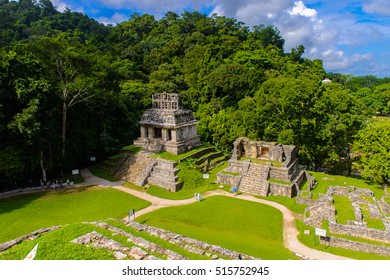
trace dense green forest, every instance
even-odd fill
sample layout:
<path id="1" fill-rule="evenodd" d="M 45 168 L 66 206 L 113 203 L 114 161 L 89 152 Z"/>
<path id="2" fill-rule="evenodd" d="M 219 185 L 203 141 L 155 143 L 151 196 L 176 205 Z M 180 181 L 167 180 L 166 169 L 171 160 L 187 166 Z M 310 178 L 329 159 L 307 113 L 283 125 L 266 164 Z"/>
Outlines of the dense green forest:
<path id="1" fill-rule="evenodd" d="M 21 0 L 17 2 L 0 0 L 0 188 L 8 188 L 30 180 L 37 181 L 46 174 L 50 177 L 87 164 L 91 155 L 101 159 L 116 152 L 124 145 L 130 144 L 138 135 L 138 121 L 143 111 L 150 106 L 150 98 L 153 93 L 166 92 L 180 93 L 183 107 L 192 109 L 199 121 L 198 132 L 203 140 L 214 144 L 221 149 L 230 150 L 234 139 L 241 136 L 296 145 L 299 149 L 301 162 L 313 169 L 325 167 L 335 172 L 351 171 L 353 158 L 352 144 L 356 135 L 375 114 L 384 115 L 390 113 L 390 79 L 371 76 L 357 77 L 335 73 L 326 73 L 321 61 L 303 58 L 305 48 L 301 45 L 289 50 L 284 50 L 284 40 L 275 26 L 258 25 L 250 28 L 234 19 L 215 15 L 209 16 L 195 11 L 178 14 L 169 11 L 159 21 L 150 15 L 131 14 L 128 21 L 114 26 L 104 26 L 83 14 L 70 11 L 58 12 L 49 0 Z M 332 84 L 321 84 L 326 76 L 332 80 Z"/>

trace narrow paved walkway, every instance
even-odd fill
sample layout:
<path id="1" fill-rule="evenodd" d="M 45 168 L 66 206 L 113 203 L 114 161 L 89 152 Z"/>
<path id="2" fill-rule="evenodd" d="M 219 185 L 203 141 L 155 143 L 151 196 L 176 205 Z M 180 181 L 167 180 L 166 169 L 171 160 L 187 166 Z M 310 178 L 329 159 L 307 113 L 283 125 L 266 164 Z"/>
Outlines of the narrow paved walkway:
<path id="1" fill-rule="evenodd" d="M 265 204 L 275 208 L 281 211 L 283 215 L 283 240 L 284 246 L 294 253 L 299 254 L 308 258 L 319 260 L 346 260 L 350 258 L 335 255 L 310 248 L 301 243 L 300 242 L 297 237 L 299 232 L 298 231 L 295 224 L 295 219 L 297 214 L 293 212 L 286 207 L 278 203 L 253 197 L 252 195 L 242 194 L 234 198 Z M 194 198 L 182 200 L 171 200 L 159 198 L 140 191 L 128 188 L 122 186 L 123 181 L 111 182 L 95 176 L 87 169 L 81 170 L 81 175 L 85 178 L 85 182 L 80 185 L 98 185 L 104 187 L 110 187 L 130 194 L 150 202 L 153 203 L 148 207 L 136 212 L 139 216 L 164 207 L 177 206 L 190 204 L 195 202 Z M 224 191 L 218 190 L 204 193 L 202 198 L 218 195 L 233 197 L 233 195 Z"/>

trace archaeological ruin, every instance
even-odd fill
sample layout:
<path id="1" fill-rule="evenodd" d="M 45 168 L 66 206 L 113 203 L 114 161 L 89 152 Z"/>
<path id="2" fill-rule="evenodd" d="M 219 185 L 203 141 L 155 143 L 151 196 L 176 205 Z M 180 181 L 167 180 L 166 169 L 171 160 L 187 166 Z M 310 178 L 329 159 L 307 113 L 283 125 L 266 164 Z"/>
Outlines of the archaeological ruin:
<path id="1" fill-rule="evenodd" d="M 146 151 L 155 152 L 166 151 L 175 154 L 179 154 L 201 145 L 200 137 L 197 134 L 196 127 L 197 121 L 190 110 L 181 109 L 180 104 L 179 95 L 172 93 L 163 93 L 161 94 L 154 94 L 152 97 L 152 109 L 146 110 L 143 114 L 139 123 L 141 136 L 136 140 L 134 141 L 134 145 L 142 147 Z"/>
<path id="2" fill-rule="evenodd" d="M 196 127 L 197 122 L 190 110 L 186 110 L 181 108 L 178 94 L 168 93 L 152 95 L 152 109 L 146 110 L 143 114 L 139 123 L 141 136 L 134 141 L 134 145 L 142 147 L 142 151 L 136 155 L 129 155 L 124 162 L 122 162 L 115 172 L 114 175 L 122 179 L 133 183 L 138 186 L 143 186 L 150 184 L 158 186 L 174 193 L 182 188 L 183 182 L 179 182 L 177 174 L 180 170 L 175 166 L 179 163 L 154 157 L 153 158 L 152 153 L 165 151 L 174 154 L 179 154 L 185 152 L 202 145 L 200 138 L 197 134 Z"/>
<path id="3" fill-rule="evenodd" d="M 328 188 L 326 193 L 321 196 L 316 200 L 312 199 L 311 190 L 306 194 L 300 194 L 300 198 L 296 202 L 309 205 L 306 209 L 304 215 L 304 223 L 315 228 L 322 228 L 325 220 L 328 224 L 328 238 L 327 245 L 362 252 L 378 254 L 389 257 L 390 255 L 390 247 L 385 245 L 390 243 L 390 217 L 389 219 L 390 208 L 383 198 L 377 200 L 371 190 L 363 188 L 357 188 L 353 186 L 333 186 Z M 333 201 L 339 197 L 347 197 L 351 204 L 354 214 L 354 219 L 347 220 L 346 223 L 339 222 L 337 218 L 337 210 Z M 379 244 L 375 245 L 364 242 L 347 239 L 340 236 L 349 236 L 381 242 L 383 245 Z M 374 219 L 381 222 L 376 222 L 377 227 L 382 224 L 382 229 L 368 227 L 368 221 L 372 221 Z M 330 234 L 339 236 L 329 236 L 329 232 Z"/>
<path id="4" fill-rule="evenodd" d="M 252 141 L 246 138 L 238 138 L 234 143 L 233 155 L 226 169 L 218 173 L 217 179 L 219 183 L 232 185 L 232 188 L 237 188 L 238 191 L 262 196 L 275 195 L 290 197 L 294 197 L 298 192 L 300 184 L 306 179 L 305 167 L 299 165 L 295 146 L 287 145 L 282 145 L 276 142 Z"/>

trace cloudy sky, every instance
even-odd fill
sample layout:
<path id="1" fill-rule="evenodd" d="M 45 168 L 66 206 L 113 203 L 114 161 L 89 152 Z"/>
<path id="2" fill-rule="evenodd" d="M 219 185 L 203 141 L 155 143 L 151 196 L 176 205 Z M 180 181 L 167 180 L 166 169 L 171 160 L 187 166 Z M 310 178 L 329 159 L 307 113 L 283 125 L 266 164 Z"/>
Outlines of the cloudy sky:
<path id="1" fill-rule="evenodd" d="M 67 7 L 74 11 L 82 12 L 99 21 L 106 24 L 114 24 L 126 21 L 133 12 L 153 14 L 158 20 L 168 11 L 180 13 L 186 10 L 196 10 L 210 15 L 214 13 L 228 17 L 233 17 L 249 26 L 261 24 L 275 25 L 280 31 L 285 41 L 285 51 L 288 52 L 294 47 L 301 44 L 305 46 L 305 57 L 313 59 L 318 58 L 323 60 L 325 69 L 331 72 L 337 72 L 356 75 L 375 75 L 379 77 L 390 77 L 390 0 L 330 0 L 326 1 L 308 0 L 301 1 L 283 0 L 165 0 L 51 0 L 60 11 Z"/>

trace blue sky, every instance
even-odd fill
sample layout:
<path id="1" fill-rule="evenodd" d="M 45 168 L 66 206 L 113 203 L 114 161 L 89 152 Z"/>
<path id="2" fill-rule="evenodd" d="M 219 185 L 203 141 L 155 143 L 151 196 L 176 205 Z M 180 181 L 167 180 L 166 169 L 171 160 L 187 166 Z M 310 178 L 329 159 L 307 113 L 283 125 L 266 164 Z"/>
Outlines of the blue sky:
<path id="1" fill-rule="evenodd" d="M 379 77 L 390 77 L 390 0 L 358 0 L 354 1 L 338 0 L 319 1 L 315 0 L 294 1 L 286 0 L 163 0 L 51 0 L 60 11 L 67 7 L 74 11 L 82 12 L 99 21 L 106 24 L 115 24 L 128 20 L 130 14 L 134 12 L 152 14 L 158 19 L 162 17 L 169 11 L 180 13 L 186 10 L 195 10 L 210 14 L 217 13 L 224 16 L 231 17 L 243 22 L 248 26 L 263 24 L 275 25 L 280 31 L 285 41 L 285 51 L 289 52 L 292 48 L 300 44 L 305 45 L 305 57 L 312 59 L 322 59 L 326 71 L 357 75 L 375 75 Z"/>

